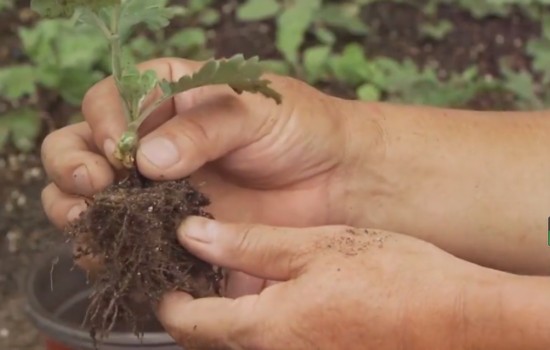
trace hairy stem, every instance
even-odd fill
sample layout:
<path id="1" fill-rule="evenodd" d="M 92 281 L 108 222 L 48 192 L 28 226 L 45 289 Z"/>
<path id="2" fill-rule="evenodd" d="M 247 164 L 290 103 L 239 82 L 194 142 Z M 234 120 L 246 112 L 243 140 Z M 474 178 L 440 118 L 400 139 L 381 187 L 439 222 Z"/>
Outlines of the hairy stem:
<path id="1" fill-rule="evenodd" d="M 164 103 L 174 96 L 172 95 L 165 95 L 152 103 L 141 112 L 137 118 L 132 121 L 129 125 L 129 130 L 133 131 L 137 131 L 140 125 L 144 122 L 146 118 L 162 105 Z"/>
<path id="2" fill-rule="evenodd" d="M 118 89 L 127 123 L 130 123 L 133 119 L 130 113 L 130 111 L 126 102 L 123 98 L 123 93 L 121 88 L 120 83 L 122 76 L 122 53 L 120 31 L 119 25 L 120 21 L 121 5 L 116 5 L 114 9 L 112 18 L 111 19 L 111 35 L 109 38 L 111 49 L 111 63 L 113 76 Z"/>
<path id="3" fill-rule="evenodd" d="M 128 169 L 134 168 L 135 156 L 138 145 L 138 136 L 136 131 L 128 130 L 121 137 L 117 144 L 114 155 L 116 159 L 120 161 L 123 166 Z"/>
<path id="4" fill-rule="evenodd" d="M 94 12 L 93 11 L 89 11 L 89 12 L 94 20 L 99 29 L 100 29 L 107 39 L 110 40 L 110 39 L 113 35 L 110 30 L 105 24 L 103 20 Z"/>

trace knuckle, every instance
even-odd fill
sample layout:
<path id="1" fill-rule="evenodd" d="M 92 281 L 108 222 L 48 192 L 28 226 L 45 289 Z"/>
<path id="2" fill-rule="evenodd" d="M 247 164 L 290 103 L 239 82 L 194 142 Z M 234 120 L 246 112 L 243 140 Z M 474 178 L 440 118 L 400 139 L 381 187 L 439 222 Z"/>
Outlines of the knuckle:
<path id="1" fill-rule="evenodd" d="M 51 183 L 42 189 L 41 194 L 41 201 L 43 205 L 43 207 L 47 210 L 51 202 L 55 185 Z"/>
<path id="2" fill-rule="evenodd" d="M 56 143 L 61 139 L 60 134 L 61 134 L 63 129 L 59 129 L 52 132 L 47 135 L 44 139 L 41 146 L 41 155 L 43 163 L 48 163 L 50 160 L 51 154 L 51 150 L 55 148 Z"/>

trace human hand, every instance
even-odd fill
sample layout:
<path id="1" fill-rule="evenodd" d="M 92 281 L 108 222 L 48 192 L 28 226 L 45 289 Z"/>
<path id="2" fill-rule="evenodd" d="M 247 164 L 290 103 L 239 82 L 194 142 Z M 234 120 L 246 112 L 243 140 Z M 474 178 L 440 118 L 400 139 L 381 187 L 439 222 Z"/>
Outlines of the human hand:
<path id="1" fill-rule="evenodd" d="M 350 130 L 344 101 L 325 95 L 294 79 L 269 76 L 274 88 L 283 94 L 283 105 L 277 105 L 264 97 L 249 94 L 237 95 L 227 87 L 210 87 L 198 89 L 177 96 L 161 108 L 145 122 L 140 131 L 142 138 L 137 156 L 138 169 L 147 177 L 158 180 L 178 179 L 193 174 L 193 180 L 214 202 L 209 210 L 216 218 L 244 222 L 257 222 L 274 225 L 301 226 L 319 225 L 338 222 L 346 206 L 343 202 L 349 182 L 348 173 L 354 162 L 347 158 L 347 134 Z M 44 165 L 52 183 L 43 191 L 43 204 L 50 219 L 61 228 L 86 207 L 81 196 L 91 196 L 114 181 L 113 158 L 114 143 L 124 131 L 125 123 L 113 79 L 108 79 L 99 83 L 89 91 L 83 103 L 84 123 L 68 126 L 49 135 L 44 142 L 42 152 Z M 197 70 L 200 64 L 180 59 L 159 59 L 142 65 L 142 69 L 154 69 L 160 77 L 173 80 Z M 237 282 L 250 279 L 239 273 L 232 273 L 227 291 L 228 295 L 238 295 L 259 289 L 263 282 L 255 279 L 244 283 Z"/>
<path id="2" fill-rule="evenodd" d="M 159 319 L 178 343 L 187 349 L 418 349 L 465 349 L 462 336 L 469 331 L 467 321 L 474 330 L 479 320 L 469 320 L 465 314 L 472 308 L 482 309 L 469 298 L 478 287 L 486 288 L 497 279 L 493 272 L 458 259 L 429 244 L 411 237 L 380 231 L 331 226 L 315 228 L 293 229 L 237 224 L 229 224 L 198 218 L 190 218 L 180 228 L 179 237 L 182 244 L 194 254 L 211 263 L 237 270 L 262 278 L 281 281 L 264 289 L 261 293 L 233 299 L 225 298 L 208 298 L 194 300 L 185 293 L 170 293 L 162 300 L 158 308 Z"/>

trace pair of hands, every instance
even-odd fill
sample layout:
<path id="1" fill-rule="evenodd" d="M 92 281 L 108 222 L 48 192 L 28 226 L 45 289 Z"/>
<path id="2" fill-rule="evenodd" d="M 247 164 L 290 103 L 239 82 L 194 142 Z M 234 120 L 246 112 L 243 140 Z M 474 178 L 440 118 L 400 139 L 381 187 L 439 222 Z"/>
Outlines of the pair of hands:
<path id="1" fill-rule="evenodd" d="M 178 342 L 188 348 L 371 348 L 397 348 L 406 344 L 412 348 L 451 348 L 449 331 L 455 322 L 454 305 L 467 287 L 467 276 L 484 275 L 481 269 L 450 256 L 427 243 L 401 235 L 377 231 L 368 232 L 330 225 L 343 223 L 350 209 L 362 202 L 350 196 L 350 190 L 363 174 L 355 174 L 358 150 L 351 149 L 350 138 L 376 139 L 376 131 L 355 136 L 351 109 L 344 101 L 327 96 L 293 79 L 270 76 L 276 90 L 283 92 L 284 102 L 278 106 L 258 95 L 237 96 L 226 87 L 201 88 L 178 96 L 146 121 L 140 131 L 143 136 L 137 156 L 139 170 L 149 178 L 160 180 L 176 179 L 192 174 L 213 201 L 210 211 L 220 222 L 191 217 L 178 230 L 182 244 L 203 259 L 231 270 L 225 291 L 227 298 L 194 300 L 182 293 L 168 295 L 160 305 L 159 318 Z M 90 90 L 82 104 L 86 122 L 64 128 L 51 134 L 43 144 L 43 164 L 52 182 L 43 192 L 43 205 L 50 220 L 61 228 L 85 209 L 84 196 L 91 196 L 115 181 L 117 163 L 112 157 L 114 143 L 125 129 L 113 79 L 106 79 Z M 159 76 L 172 80 L 196 70 L 200 64 L 183 60 L 160 59 L 144 64 L 141 68 L 157 70 Z M 221 221 L 252 223 L 284 227 L 310 227 L 299 229 L 287 229 L 249 224 L 225 224 Z M 416 336 L 416 327 L 430 331 Z"/>

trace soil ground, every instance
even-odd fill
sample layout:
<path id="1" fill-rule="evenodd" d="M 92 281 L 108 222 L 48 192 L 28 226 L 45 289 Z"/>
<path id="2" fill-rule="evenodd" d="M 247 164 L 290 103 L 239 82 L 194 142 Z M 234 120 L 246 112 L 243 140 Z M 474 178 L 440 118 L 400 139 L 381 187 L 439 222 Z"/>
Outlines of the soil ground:
<path id="1" fill-rule="evenodd" d="M 523 47 L 529 38 L 539 35 L 540 26 L 517 13 L 505 19 L 496 18 L 478 21 L 453 6 L 443 7 L 438 18 L 448 19 L 455 24 L 455 29 L 442 42 L 424 39 L 417 30 L 419 21 L 425 20 L 422 14 L 412 7 L 389 3 L 370 6 L 362 17 L 375 28 L 375 33 L 364 38 L 341 36 L 339 44 L 343 45 L 350 41 L 361 41 L 370 55 L 383 55 L 399 59 L 408 57 L 420 64 L 437 61 L 440 67 L 442 76 L 476 63 L 485 74 L 498 76 L 498 60 L 504 56 L 511 56 L 518 67 L 529 67 L 529 61 L 523 52 Z M 24 156 L 7 150 L 0 158 L 0 349 L 20 350 L 24 349 L 37 350 L 42 348 L 37 333 L 27 320 L 21 310 L 22 300 L 21 280 L 40 254 L 54 245 L 63 244 L 63 238 L 48 222 L 43 212 L 40 201 L 40 191 L 47 181 L 41 167 L 38 151 Z M 279 57 L 273 45 L 274 31 L 270 23 L 239 24 L 234 21 L 232 14 L 228 12 L 215 30 L 216 34 L 210 43 L 217 56 L 227 56 L 240 53 L 268 58 Z M 24 60 L 16 35 L 18 26 L 32 24 L 32 19 L 26 7 L 27 1 L 20 1 L 17 9 L 0 13 L 0 67 Z M 71 109 L 50 92 L 43 92 L 38 102 L 44 113 L 44 134 L 51 126 L 59 127 L 64 124 Z M 465 107 L 480 109 L 498 109 L 513 108 L 510 96 L 495 94 L 478 97 Z M 345 97 L 353 97 L 349 89 L 336 83 L 322 88 L 326 91 Z M 0 98 L 0 116 L 12 105 Z M 219 2 L 227 5 L 228 1 Z"/>

